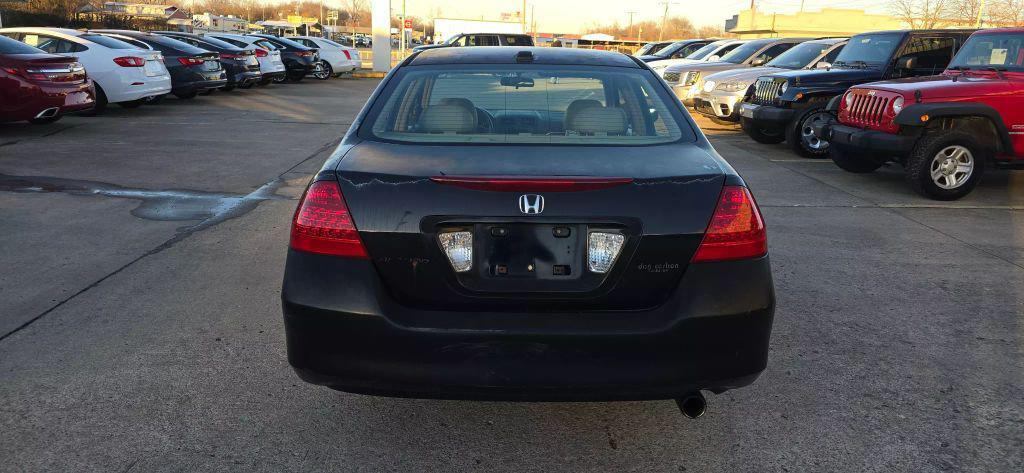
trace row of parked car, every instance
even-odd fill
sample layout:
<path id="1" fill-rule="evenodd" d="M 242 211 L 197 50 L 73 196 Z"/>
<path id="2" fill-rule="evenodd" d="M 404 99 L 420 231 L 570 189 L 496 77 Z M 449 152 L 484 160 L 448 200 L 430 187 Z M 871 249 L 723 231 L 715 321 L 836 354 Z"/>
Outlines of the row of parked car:
<path id="1" fill-rule="evenodd" d="M 227 91 L 265 85 L 272 82 L 299 81 L 308 76 L 324 80 L 361 68 L 361 60 L 357 50 L 323 38 L 313 37 L 280 37 L 263 34 L 208 33 L 200 34 L 172 31 L 145 32 L 126 30 L 79 30 L 56 28 L 0 28 L 0 122 L 25 120 L 39 124 L 51 123 L 71 112 L 101 113 L 111 102 L 129 108 L 159 101 L 170 93 L 181 99 L 188 99 L 217 90 Z"/>
<path id="2" fill-rule="evenodd" d="M 902 164 L 909 187 L 929 198 L 952 201 L 968 194 L 978 183 L 986 166 L 1024 169 L 1024 28 L 1004 28 L 982 30 L 950 29 L 886 31 L 866 33 L 847 38 L 780 38 L 749 40 L 690 40 L 666 46 L 681 51 L 694 48 L 686 57 L 674 57 L 675 52 L 642 58 L 671 85 L 677 97 L 688 107 L 718 123 L 739 123 L 746 134 L 759 143 L 772 144 L 786 142 L 798 155 L 809 158 L 831 158 L 842 170 L 867 174 L 890 162 Z"/>

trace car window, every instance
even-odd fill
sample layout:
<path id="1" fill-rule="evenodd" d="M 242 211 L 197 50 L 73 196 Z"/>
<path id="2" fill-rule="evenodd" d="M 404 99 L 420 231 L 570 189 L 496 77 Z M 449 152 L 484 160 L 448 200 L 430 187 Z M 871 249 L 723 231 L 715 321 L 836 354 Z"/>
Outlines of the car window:
<path id="1" fill-rule="evenodd" d="M 878 34 L 869 34 L 857 35 L 851 39 L 836 58 L 835 65 L 852 65 L 858 62 L 862 62 L 871 65 L 880 65 L 888 61 L 903 39 L 903 33 L 882 33 Z"/>
<path id="2" fill-rule="evenodd" d="M 817 58 L 828 49 L 832 45 L 812 42 L 806 42 L 794 46 L 765 64 L 770 67 L 777 67 L 791 69 L 799 69 L 808 66 L 810 62 Z"/>
<path id="3" fill-rule="evenodd" d="M 975 35 L 970 37 L 954 58 L 949 67 L 957 66 L 978 69 L 986 67 L 1002 67 L 1012 71 L 1024 71 L 1024 36 L 1019 33 L 997 33 L 993 34 Z"/>
<path id="4" fill-rule="evenodd" d="M 364 127 L 367 136 L 381 139 L 408 142 L 563 144 L 600 144 L 641 145 L 674 142 L 685 135 L 668 104 L 676 100 L 655 84 L 656 78 L 639 70 L 595 67 L 523 65 L 459 69 L 423 66 L 400 69 L 400 78 L 378 98 Z M 686 128 L 686 138 L 692 140 L 696 137 Z"/>
<path id="5" fill-rule="evenodd" d="M 114 37 L 118 40 L 129 44 L 139 49 L 148 50 L 154 49 L 152 46 L 142 41 L 136 39 L 125 37 Z"/>
<path id="6" fill-rule="evenodd" d="M 308 39 L 302 38 L 289 38 L 292 40 L 304 46 L 309 47 L 319 47 L 314 42 Z"/>
<path id="7" fill-rule="evenodd" d="M 753 60 L 761 60 L 763 64 L 771 61 L 794 46 L 794 43 L 781 43 L 770 47 L 758 54 Z"/>
<path id="8" fill-rule="evenodd" d="M 471 35 L 467 37 L 466 42 L 466 46 L 498 46 L 499 44 L 497 36 L 493 35 Z"/>
<path id="9" fill-rule="evenodd" d="M 840 45 L 835 48 L 826 55 L 821 61 L 826 62 L 830 64 L 834 63 L 839 55 L 842 51 L 846 45 Z"/>
<path id="10" fill-rule="evenodd" d="M 700 49 L 705 45 L 699 42 L 697 43 L 692 43 L 680 48 L 677 52 L 672 55 L 672 58 L 684 58 L 689 56 Z"/>
<path id="11" fill-rule="evenodd" d="M 45 52 L 53 54 L 63 54 L 83 51 L 86 49 L 77 43 L 65 39 L 43 35 L 31 34 L 25 34 L 23 40 L 24 43 L 42 50 Z"/>
<path id="12" fill-rule="evenodd" d="M 269 41 L 261 39 L 256 41 L 253 43 L 264 49 L 271 51 L 275 51 L 281 48 Z"/>
<path id="13" fill-rule="evenodd" d="M 902 76 L 936 75 L 946 68 L 953 56 L 955 41 L 953 37 L 935 37 L 913 36 L 905 45 L 897 61 L 904 60 L 908 58 L 913 61 L 909 70 L 895 71 Z"/>
<path id="14" fill-rule="evenodd" d="M 97 34 L 86 34 L 79 36 L 79 38 L 113 49 L 139 49 L 139 46 L 117 39 Z M 142 48 L 146 50 L 150 48 Z"/>
<path id="15" fill-rule="evenodd" d="M 44 52 L 39 49 L 3 35 L 0 35 L 0 54 L 38 54 Z"/>
<path id="16" fill-rule="evenodd" d="M 717 42 L 713 42 L 702 47 L 692 53 L 686 57 L 686 59 L 697 60 L 703 59 L 709 55 L 715 50 L 721 46 L 721 43 Z"/>
<path id="17" fill-rule="evenodd" d="M 242 48 L 248 48 L 249 44 L 242 41 L 231 38 L 220 36 L 203 36 L 206 37 L 212 37 L 220 40 L 237 47 Z"/>
<path id="18" fill-rule="evenodd" d="M 525 36 L 521 36 L 509 35 L 504 37 L 506 45 L 511 46 L 532 46 L 532 38 Z"/>
<path id="19" fill-rule="evenodd" d="M 720 61 L 738 64 L 742 63 L 753 56 L 757 51 L 763 48 L 767 45 L 767 42 L 761 41 L 752 41 L 747 43 L 740 45 L 728 53 L 725 54 L 719 53 L 721 57 Z"/>
<path id="20" fill-rule="evenodd" d="M 736 44 L 731 44 L 721 48 L 721 49 L 713 54 L 719 56 L 719 60 L 728 54 L 742 45 L 738 43 Z"/>

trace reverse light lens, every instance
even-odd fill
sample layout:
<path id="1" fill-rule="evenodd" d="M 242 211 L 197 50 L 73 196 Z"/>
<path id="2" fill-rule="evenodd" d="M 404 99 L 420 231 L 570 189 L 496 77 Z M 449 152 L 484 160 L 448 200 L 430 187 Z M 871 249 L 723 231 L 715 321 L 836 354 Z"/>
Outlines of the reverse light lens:
<path id="1" fill-rule="evenodd" d="M 442 248 L 447 256 L 453 268 L 457 272 L 464 272 L 469 271 L 472 267 L 472 252 L 473 242 L 472 233 L 467 231 L 441 233 L 438 235 Z"/>
<path id="2" fill-rule="evenodd" d="M 143 67 L 145 64 L 145 59 L 140 57 L 125 56 L 123 57 L 119 57 L 112 59 L 115 63 L 122 67 Z"/>
<path id="3" fill-rule="evenodd" d="M 746 259 L 761 257 L 767 253 L 767 242 L 765 226 L 760 213 L 748 189 L 740 186 L 724 186 L 722 193 L 703 240 L 692 260 L 694 262 L 704 262 Z"/>
<path id="4" fill-rule="evenodd" d="M 898 114 L 902 111 L 904 104 L 904 98 L 902 97 L 898 97 L 893 101 L 892 105 L 892 109 L 894 114 Z"/>
<path id="5" fill-rule="evenodd" d="M 290 247 L 296 250 L 350 258 L 367 259 L 367 255 L 337 182 L 333 181 L 316 181 L 308 188 L 296 212 L 292 226 Z"/>
<path id="6" fill-rule="evenodd" d="M 588 266 L 589 270 L 595 273 L 604 273 L 608 272 L 614 263 L 622 248 L 625 239 L 623 235 L 615 233 L 597 232 L 591 232 L 588 236 Z"/>

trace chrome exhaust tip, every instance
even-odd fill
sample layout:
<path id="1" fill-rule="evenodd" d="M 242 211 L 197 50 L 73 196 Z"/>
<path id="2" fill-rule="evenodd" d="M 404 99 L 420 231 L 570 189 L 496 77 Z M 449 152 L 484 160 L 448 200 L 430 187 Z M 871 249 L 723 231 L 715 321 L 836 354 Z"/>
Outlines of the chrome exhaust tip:
<path id="1" fill-rule="evenodd" d="M 44 110 L 38 113 L 35 117 L 36 119 L 51 118 L 56 116 L 59 112 L 59 107 L 51 107 Z"/>
<path id="2" fill-rule="evenodd" d="M 693 419 L 701 417 L 706 411 L 706 400 L 699 390 L 697 391 L 675 400 L 682 414 L 688 418 Z"/>

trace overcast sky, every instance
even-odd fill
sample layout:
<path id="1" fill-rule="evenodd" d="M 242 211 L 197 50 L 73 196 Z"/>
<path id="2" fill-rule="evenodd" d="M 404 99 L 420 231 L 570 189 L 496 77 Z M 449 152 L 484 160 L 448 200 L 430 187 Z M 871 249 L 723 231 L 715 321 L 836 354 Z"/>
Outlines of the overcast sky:
<path id="1" fill-rule="evenodd" d="M 534 6 L 539 32 L 577 32 L 594 23 L 604 24 L 617 20 L 623 25 L 628 24 L 627 10 L 635 10 L 634 21 L 649 19 L 660 20 L 664 8 L 659 0 L 527 0 L 527 13 Z M 440 8 L 445 18 L 498 19 L 501 12 L 514 12 L 521 8 L 522 0 L 406 0 L 407 14 L 424 18 L 429 17 L 433 8 Z M 749 7 L 750 0 L 671 0 L 669 14 L 687 16 L 696 25 L 720 25 L 738 11 Z M 826 6 L 837 8 L 842 7 L 866 9 L 876 13 L 887 13 L 888 0 L 805 0 L 805 10 L 816 10 Z M 758 10 L 785 13 L 798 11 L 802 0 L 758 0 Z M 391 0 L 393 11 L 399 13 L 402 7 L 402 0 Z M 327 5 L 338 4 L 339 0 L 325 0 Z"/>

